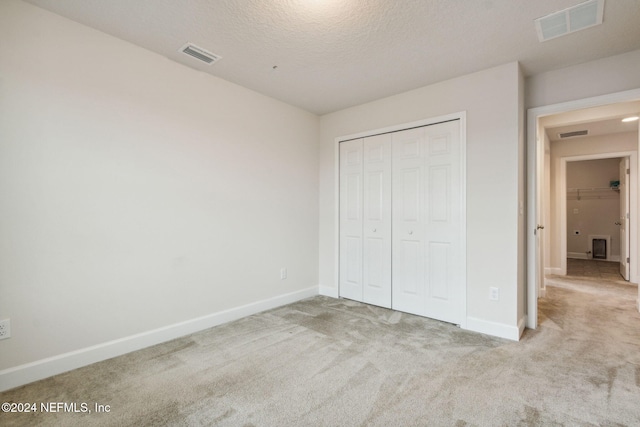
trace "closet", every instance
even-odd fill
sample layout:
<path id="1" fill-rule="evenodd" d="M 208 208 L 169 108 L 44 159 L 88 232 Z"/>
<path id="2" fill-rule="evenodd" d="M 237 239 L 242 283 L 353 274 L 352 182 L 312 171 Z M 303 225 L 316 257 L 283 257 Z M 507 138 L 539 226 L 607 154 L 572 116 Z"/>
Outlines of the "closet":
<path id="1" fill-rule="evenodd" d="M 340 142 L 339 227 L 339 293 L 341 297 L 437 319 L 457 324 L 461 324 L 465 303 L 463 261 L 463 241 L 464 237 L 462 152 L 459 119 L 441 123 Z"/>

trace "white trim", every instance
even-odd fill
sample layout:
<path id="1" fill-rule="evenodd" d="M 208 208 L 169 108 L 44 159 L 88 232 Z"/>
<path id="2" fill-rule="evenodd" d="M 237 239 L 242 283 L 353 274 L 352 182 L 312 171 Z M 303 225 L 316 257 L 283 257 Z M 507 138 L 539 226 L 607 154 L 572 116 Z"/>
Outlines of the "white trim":
<path id="1" fill-rule="evenodd" d="M 338 289 L 337 287 L 332 287 L 319 285 L 319 295 L 335 298 L 339 298 L 339 294 Z"/>
<path id="2" fill-rule="evenodd" d="M 318 286 L 312 287 L 226 310 L 134 335 L 40 360 L 0 371 L 0 392 L 65 372 L 161 343 L 226 323 L 267 310 L 275 308 L 318 295 Z"/>
<path id="3" fill-rule="evenodd" d="M 515 341 L 519 341 L 520 335 L 520 326 L 510 325 L 485 320 L 473 317 L 467 317 L 467 325 L 464 329 L 485 334 L 507 339 Z M 518 323 L 525 321 L 523 317 Z M 524 328 L 524 322 L 522 327 Z"/>
<path id="4" fill-rule="evenodd" d="M 624 151 L 622 152 L 615 152 L 585 155 L 571 156 L 560 157 L 560 170 L 559 175 L 556 179 L 556 187 L 559 189 L 556 195 L 556 202 L 560 212 L 560 222 L 559 226 L 560 240 L 560 249 L 561 275 L 567 275 L 567 259 L 568 255 L 567 250 L 567 195 L 566 172 L 568 162 L 629 157 L 630 171 L 629 187 L 630 195 L 630 203 L 629 210 L 631 218 L 637 218 L 638 209 L 637 205 L 638 191 L 638 153 L 634 151 Z M 637 253 L 638 243 L 637 221 L 630 221 L 629 225 L 630 245 L 630 252 L 633 254 Z M 637 274 L 640 258 L 636 258 L 631 264 L 630 276 Z M 607 244 L 607 260 L 610 260 L 610 238 Z M 589 250 L 591 250 L 591 237 L 589 240 Z"/>
<path id="5" fill-rule="evenodd" d="M 459 159 L 460 163 L 460 179 L 462 184 L 460 193 L 461 235 L 461 250 L 462 258 L 460 264 L 460 268 L 461 280 L 464 285 L 462 288 L 462 304 L 460 317 L 461 321 L 460 328 L 467 328 L 467 254 L 467 207 L 466 203 L 467 197 L 467 158 L 466 154 L 467 150 L 467 136 L 466 131 L 467 127 L 466 114 L 466 110 L 457 114 L 460 121 L 460 155 Z"/>
<path id="6" fill-rule="evenodd" d="M 369 137 L 381 134 L 401 131 L 413 128 L 427 126 L 449 121 L 458 120 L 465 121 L 466 125 L 466 111 L 461 111 L 463 112 L 454 113 L 420 120 L 412 122 L 389 126 L 382 128 L 360 132 L 354 134 L 346 135 L 335 138 L 336 145 L 343 141 Z"/>
<path id="7" fill-rule="evenodd" d="M 335 297 L 339 298 L 339 288 L 340 284 L 339 280 L 340 274 L 340 151 L 339 138 L 334 139 L 334 277 Z M 321 289 L 327 287 L 321 285 Z"/>
<path id="8" fill-rule="evenodd" d="M 582 252 L 568 252 L 567 254 L 567 258 L 570 259 L 590 259 L 586 253 Z M 608 258 L 605 260 L 600 260 L 598 261 L 611 262 L 620 262 L 620 255 L 608 255 Z M 546 268 L 545 271 L 546 274 L 554 274 L 556 273 L 546 273 L 548 269 L 549 270 L 552 270 Z M 560 271 L 560 269 L 556 270 Z"/>
<path id="9" fill-rule="evenodd" d="M 524 315 L 518 322 L 518 340 L 521 338 L 525 328 L 526 322 L 526 315 Z"/>
<path id="10" fill-rule="evenodd" d="M 560 275 L 561 271 L 561 269 L 560 268 L 552 267 L 545 267 L 544 272 L 545 275 Z"/>
<path id="11" fill-rule="evenodd" d="M 337 137 L 334 140 L 334 261 L 334 279 L 336 286 L 335 291 L 339 296 L 339 202 L 340 198 L 339 189 L 340 180 L 339 175 L 340 164 L 339 159 L 339 145 L 341 141 L 345 141 L 373 136 L 385 133 L 395 132 L 417 127 L 427 126 L 449 121 L 460 120 L 460 166 L 462 187 L 460 192 L 461 228 L 462 237 L 461 244 L 461 250 L 462 258 L 460 262 L 461 279 L 464 284 L 462 291 L 462 300 L 460 318 L 460 327 L 465 329 L 467 320 L 467 278 L 466 274 L 467 256 L 467 250 L 466 239 L 467 235 L 466 222 L 467 215 L 466 202 L 466 178 L 466 159 L 467 137 L 466 129 L 467 125 L 466 111 L 459 112 L 386 127 Z"/>
<path id="12" fill-rule="evenodd" d="M 588 255 L 584 252 L 567 252 L 567 253 L 566 257 L 572 259 L 589 259 Z M 559 268 L 555 270 L 562 271 Z"/>
<path id="13" fill-rule="evenodd" d="M 537 270 L 538 262 L 535 250 L 536 239 L 534 230 L 537 223 L 536 212 L 537 205 L 536 194 L 537 165 L 536 154 L 539 144 L 545 144 L 537 140 L 538 120 L 545 116 L 581 109 L 631 101 L 640 99 L 640 89 L 631 90 L 544 106 L 532 108 L 527 111 L 527 168 L 528 172 L 527 193 L 528 208 L 527 213 L 527 312 L 527 327 L 533 329 L 537 328 L 537 301 L 538 297 L 537 280 Z M 638 274 L 632 275 L 632 280 L 636 279 Z M 636 254 L 636 261 L 640 260 Z M 634 263 L 637 267 L 638 262 Z"/>

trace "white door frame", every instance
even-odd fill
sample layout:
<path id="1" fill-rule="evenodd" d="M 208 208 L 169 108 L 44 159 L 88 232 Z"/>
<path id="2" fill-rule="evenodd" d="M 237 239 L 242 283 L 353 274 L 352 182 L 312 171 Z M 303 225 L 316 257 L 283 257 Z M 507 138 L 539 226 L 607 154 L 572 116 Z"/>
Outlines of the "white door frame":
<path id="1" fill-rule="evenodd" d="M 560 172 L 556 179 L 557 188 L 559 189 L 556 195 L 556 199 L 560 210 L 560 220 L 559 229 L 560 239 L 561 275 L 567 275 L 567 194 L 566 171 L 567 163 L 575 161 L 596 160 L 628 157 L 630 161 L 630 175 L 629 179 L 630 203 L 629 210 L 631 218 L 638 218 L 637 214 L 638 162 L 637 160 L 638 152 L 613 152 L 598 154 L 560 157 Z M 637 221 L 631 221 L 629 225 L 630 245 L 631 253 L 637 254 L 638 242 L 638 238 Z M 636 282 L 637 278 L 638 265 L 637 262 L 631 262 L 631 270 L 630 281 Z"/>
<path id="2" fill-rule="evenodd" d="M 461 321 L 460 328 L 467 329 L 467 277 L 466 273 L 467 257 L 466 236 L 467 238 L 466 219 L 466 148 L 467 144 L 466 131 L 466 110 L 455 113 L 444 115 L 407 123 L 390 126 L 338 137 L 334 139 L 334 222 L 335 226 L 334 233 L 334 282 L 336 286 L 331 292 L 321 289 L 321 294 L 339 298 L 339 260 L 340 256 L 339 247 L 339 168 L 339 145 L 341 141 L 367 137 L 385 133 L 393 132 L 455 120 L 459 120 L 460 126 L 460 155 L 461 181 L 462 185 L 460 197 L 461 209 L 461 235 L 462 235 L 460 252 L 462 258 L 460 263 L 461 279 L 464 284 L 461 297 L 463 301 L 460 317 Z"/>
<path id="3" fill-rule="evenodd" d="M 528 172 L 527 193 L 528 208 L 527 213 L 527 317 L 526 327 L 534 330 L 537 326 L 537 302 L 539 290 L 537 285 L 539 280 L 544 280 L 538 277 L 538 269 L 542 260 L 539 260 L 536 254 L 536 241 L 535 228 L 541 219 L 537 218 L 536 211 L 539 201 L 536 196 L 538 176 L 542 174 L 541 166 L 536 159 L 540 144 L 544 145 L 544 137 L 540 142 L 538 132 L 538 123 L 540 118 L 551 115 L 581 109 L 637 100 L 640 100 L 640 89 L 626 91 L 550 105 L 532 108 L 527 111 L 527 168 Z M 632 254 L 635 258 L 634 264 L 638 265 L 638 253 Z M 640 297 L 637 305 L 640 311 Z"/>

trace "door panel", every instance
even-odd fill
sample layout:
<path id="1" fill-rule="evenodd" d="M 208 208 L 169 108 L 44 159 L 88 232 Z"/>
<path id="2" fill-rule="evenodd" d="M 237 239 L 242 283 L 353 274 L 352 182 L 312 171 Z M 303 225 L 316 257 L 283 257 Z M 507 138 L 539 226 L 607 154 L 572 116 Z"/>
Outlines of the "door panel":
<path id="1" fill-rule="evenodd" d="M 459 120 L 340 143 L 340 296 L 458 324 L 462 322 L 464 311 L 464 275 L 462 245 L 462 180 Z"/>
<path id="2" fill-rule="evenodd" d="M 428 279 L 429 289 L 429 298 L 449 301 L 449 293 L 450 285 L 448 264 L 451 260 L 449 243 L 435 242 L 429 242 L 427 254 L 428 264 L 427 269 L 429 273 Z"/>
<path id="3" fill-rule="evenodd" d="M 392 254 L 393 258 L 392 281 L 392 308 L 410 313 L 422 315 L 424 311 L 425 293 L 424 266 L 424 192 L 423 188 L 424 182 L 423 176 L 424 172 L 424 128 L 418 128 L 409 130 L 393 133 L 392 155 L 393 217 Z"/>
<path id="4" fill-rule="evenodd" d="M 393 308 L 457 324 L 461 323 L 464 309 L 464 284 L 459 265 L 462 259 L 461 224 L 462 183 L 461 179 L 459 122 L 455 121 L 399 132 L 393 134 L 393 266 Z"/>
<path id="5" fill-rule="evenodd" d="M 367 261 L 365 266 L 366 270 L 364 273 L 365 278 L 364 285 L 367 287 L 380 289 L 384 287 L 386 282 L 385 277 L 384 264 L 385 266 L 385 249 L 384 240 L 379 238 L 367 238 L 365 241 L 364 253 Z"/>
<path id="6" fill-rule="evenodd" d="M 421 170 L 417 168 L 412 168 L 410 169 L 406 169 L 401 172 L 402 178 L 401 191 L 399 203 L 401 202 L 402 220 L 406 222 L 412 222 L 417 223 L 420 218 L 420 182 Z"/>
<path id="7" fill-rule="evenodd" d="M 368 303 L 389 308 L 391 307 L 391 182 L 391 138 L 389 134 L 364 138 L 364 161 L 363 166 L 365 191 L 364 196 L 365 216 L 363 222 L 363 234 L 365 241 L 363 259 L 363 294 L 362 301 Z"/>
<path id="8" fill-rule="evenodd" d="M 423 264 L 424 260 L 422 252 L 422 242 L 405 238 L 395 239 L 396 254 L 393 272 L 393 291 L 392 308 L 405 312 L 414 314 L 423 315 L 424 309 L 424 271 Z"/>
<path id="9" fill-rule="evenodd" d="M 362 301 L 362 257 L 363 235 L 362 229 L 363 211 L 363 174 L 362 170 L 363 164 L 363 139 L 345 142 L 340 144 L 340 232 L 339 296 Z"/>
<path id="10" fill-rule="evenodd" d="M 450 165 L 444 165 L 442 166 L 434 166 L 429 169 L 429 217 L 432 222 L 446 222 L 450 221 L 450 210 L 451 206 L 450 195 Z"/>
<path id="11" fill-rule="evenodd" d="M 457 324 L 461 323 L 464 305 L 463 289 L 464 285 L 459 266 L 462 260 L 461 211 L 462 198 L 460 160 L 460 139 L 458 122 L 448 122 L 425 128 L 425 142 L 429 147 L 425 161 L 429 191 L 424 195 L 428 206 L 425 227 L 426 252 L 428 269 L 426 277 L 428 290 L 426 294 L 425 309 L 426 316 Z"/>
<path id="12" fill-rule="evenodd" d="M 371 221 L 380 221 L 383 219 L 384 199 L 384 193 L 383 188 L 384 182 L 384 172 L 380 171 L 372 172 L 367 174 L 367 195 L 366 199 L 367 213 L 367 219 Z"/>

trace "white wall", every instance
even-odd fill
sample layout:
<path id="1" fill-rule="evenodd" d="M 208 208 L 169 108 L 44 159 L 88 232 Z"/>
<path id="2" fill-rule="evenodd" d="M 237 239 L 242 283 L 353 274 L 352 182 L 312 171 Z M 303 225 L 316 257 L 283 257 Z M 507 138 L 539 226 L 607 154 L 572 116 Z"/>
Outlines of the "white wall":
<path id="1" fill-rule="evenodd" d="M 590 248 L 589 235 L 601 235 L 610 236 L 608 251 L 613 258 L 608 260 L 619 260 L 620 252 L 620 227 L 614 223 L 620 220 L 620 192 L 610 190 L 610 181 L 620 180 L 620 158 L 591 160 L 568 162 L 566 166 L 567 208 L 567 251 L 568 257 L 586 258 Z M 602 188 L 605 190 L 591 191 L 586 189 Z M 580 193 L 569 189 L 581 189 Z"/>
<path id="2" fill-rule="evenodd" d="M 321 292 L 337 296 L 336 267 L 337 160 L 335 139 L 338 137 L 462 111 L 467 111 L 467 311 L 469 328 L 517 338 L 519 292 L 523 287 L 524 278 L 519 275 L 519 243 L 519 226 L 523 226 L 519 218 L 519 197 L 524 190 L 520 186 L 522 163 L 520 124 L 522 109 L 519 89 L 522 84 L 518 63 L 510 63 L 505 65 L 429 86 L 323 116 L 321 120 L 320 175 L 320 276 Z M 500 301 L 489 301 L 489 289 L 492 285 L 500 288 Z"/>
<path id="3" fill-rule="evenodd" d="M 640 88 L 640 50 L 634 51 L 544 73 L 529 77 L 526 82 L 526 104 L 527 108 L 551 105 L 563 102 L 587 98 Z"/>
<path id="4" fill-rule="evenodd" d="M 318 293 L 318 117 L 233 84 L 193 70 L 145 50 L 24 3 L 10 0 L 0 2 L 0 318 L 11 318 L 12 338 L 0 342 L 0 368 L 13 372 L 15 367 L 249 304 L 286 295 L 302 296 Z M 280 281 L 280 267 L 288 267 L 288 279 Z"/>
<path id="5" fill-rule="evenodd" d="M 566 219 L 561 217 L 560 194 L 560 183 L 567 178 L 561 174 L 561 158 L 570 157 L 625 152 L 638 152 L 638 132 L 627 132 L 617 134 L 581 138 L 551 142 L 551 206 L 550 231 L 548 235 L 550 240 L 550 269 L 555 272 L 560 272 L 562 264 L 560 222 Z"/>

